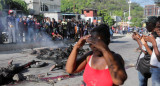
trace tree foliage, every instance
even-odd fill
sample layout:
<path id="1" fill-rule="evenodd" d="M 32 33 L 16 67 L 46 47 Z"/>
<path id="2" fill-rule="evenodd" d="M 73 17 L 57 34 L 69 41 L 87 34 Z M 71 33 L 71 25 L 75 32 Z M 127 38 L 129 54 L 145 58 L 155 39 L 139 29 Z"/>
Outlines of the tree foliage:
<path id="1" fill-rule="evenodd" d="M 0 10 L 4 9 L 5 4 L 6 6 L 5 0 L 0 0 Z"/>
<path id="2" fill-rule="evenodd" d="M 128 19 L 129 11 L 128 13 L 129 7 L 128 2 L 125 1 L 127 0 L 61 0 L 61 11 L 64 12 L 81 13 L 82 9 L 89 8 L 97 9 L 98 11 L 98 16 L 101 16 L 104 20 L 102 21 L 109 23 L 107 22 L 111 22 L 113 19 L 112 20 L 111 16 L 120 16 L 123 20 L 124 18 L 124 11 L 127 11 L 125 17 L 127 19 Z M 143 16 L 143 6 L 142 8 L 139 4 L 135 3 L 131 3 L 131 14 L 132 20 L 131 18 L 132 26 L 140 26 Z M 115 23 L 112 23 L 109 25 L 113 24 Z"/>
<path id="3" fill-rule="evenodd" d="M 27 6 L 26 2 L 23 0 L 6 0 L 6 2 L 9 6 L 10 9 L 13 9 L 20 10 L 25 13 L 28 13 Z"/>

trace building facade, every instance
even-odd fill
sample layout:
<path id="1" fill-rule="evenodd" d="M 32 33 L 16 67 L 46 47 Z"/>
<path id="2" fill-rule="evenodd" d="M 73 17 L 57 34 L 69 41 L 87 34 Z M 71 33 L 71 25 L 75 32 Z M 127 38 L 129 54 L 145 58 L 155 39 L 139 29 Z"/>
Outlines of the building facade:
<path id="1" fill-rule="evenodd" d="M 24 0 L 27 4 L 29 11 L 29 12 L 31 15 L 35 15 L 44 14 L 45 17 L 55 18 L 57 20 L 60 18 L 58 17 L 62 15 L 60 14 L 61 10 L 61 6 L 60 8 L 61 4 L 61 0 Z"/>
<path id="2" fill-rule="evenodd" d="M 81 14 L 84 14 L 85 18 L 84 16 L 85 20 L 85 21 L 89 21 L 91 24 L 92 22 L 95 23 L 97 22 L 97 10 L 93 9 L 85 9 L 81 12 L 84 12 Z"/>
<path id="3" fill-rule="evenodd" d="M 152 16 L 160 16 L 160 7 L 155 4 L 153 5 L 146 5 L 144 9 L 144 13 L 145 17 Z"/>

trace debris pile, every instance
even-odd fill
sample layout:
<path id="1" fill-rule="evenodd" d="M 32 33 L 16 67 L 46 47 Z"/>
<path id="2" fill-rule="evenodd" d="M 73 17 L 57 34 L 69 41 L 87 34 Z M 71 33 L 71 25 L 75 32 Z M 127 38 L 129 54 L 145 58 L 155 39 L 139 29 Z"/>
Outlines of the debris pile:
<path id="1" fill-rule="evenodd" d="M 73 46 L 71 45 L 68 47 L 64 47 L 53 49 L 46 48 L 38 50 L 33 50 L 31 54 L 34 55 L 36 55 L 36 58 L 43 60 L 52 60 L 58 65 L 64 66 L 66 63 L 67 59 L 69 56 L 73 48 Z M 89 48 L 85 49 L 81 48 L 78 53 L 80 56 L 89 51 Z"/>
<path id="2" fill-rule="evenodd" d="M 31 75 L 23 76 L 23 74 L 21 72 L 26 69 L 31 67 L 32 68 L 37 68 L 44 67 L 48 65 L 48 63 L 41 61 L 36 61 L 34 60 L 29 62 L 25 64 L 20 66 L 17 66 L 11 63 L 14 61 L 12 60 L 8 62 L 8 67 L 4 68 L 0 68 L 0 85 L 10 84 L 14 84 L 19 82 L 20 81 L 34 81 L 38 82 L 41 81 L 50 82 L 52 84 L 57 83 L 55 82 L 60 81 L 64 79 L 70 78 L 74 76 L 81 75 L 83 71 L 80 73 L 75 74 L 73 75 L 69 75 L 71 74 L 64 75 L 53 77 L 48 77 L 48 72 L 46 76 L 45 74 L 46 77 L 43 76 L 45 75 Z M 73 46 L 71 45 L 67 47 L 63 47 L 55 49 L 46 48 L 37 50 L 33 50 L 31 54 L 34 55 L 36 55 L 36 58 L 43 60 L 53 60 L 56 64 L 51 67 L 50 71 L 57 68 L 60 69 L 64 69 L 66 64 L 66 62 L 73 48 Z M 85 49 L 81 48 L 78 53 L 79 55 L 80 56 L 89 51 L 89 48 Z"/>

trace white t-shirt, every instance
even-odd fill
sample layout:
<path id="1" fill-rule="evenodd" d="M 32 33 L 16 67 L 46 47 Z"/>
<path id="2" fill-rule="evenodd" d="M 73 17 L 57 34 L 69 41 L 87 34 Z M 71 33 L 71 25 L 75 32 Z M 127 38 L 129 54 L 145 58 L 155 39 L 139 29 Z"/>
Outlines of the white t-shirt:
<path id="1" fill-rule="evenodd" d="M 143 58 L 145 54 L 142 52 L 140 56 L 140 58 Z M 147 43 L 147 44 L 150 48 L 152 45 L 152 43 L 148 42 Z M 146 51 L 146 49 L 144 45 L 142 43 L 142 49 Z"/>
<path id="2" fill-rule="evenodd" d="M 155 54 L 154 50 L 153 48 L 153 52 L 152 52 L 150 64 L 154 66 L 156 66 L 160 68 L 160 63 L 157 58 Z M 160 37 L 157 37 L 156 40 L 158 49 L 160 52 Z"/>

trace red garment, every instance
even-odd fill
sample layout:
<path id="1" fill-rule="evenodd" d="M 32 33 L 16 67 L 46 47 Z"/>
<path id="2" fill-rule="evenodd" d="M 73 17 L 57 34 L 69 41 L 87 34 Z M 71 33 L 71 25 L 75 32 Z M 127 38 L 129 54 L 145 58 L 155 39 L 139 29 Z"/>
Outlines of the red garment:
<path id="1" fill-rule="evenodd" d="M 87 86 L 113 86 L 113 82 L 108 68 L 107 69 L 99 70 L 95 69 L 90 67 L 89 62 L 91 61 L 91 57 L 93 56 L 90 56 L 89 60 L 85 68 L 83 76 L 83 79 Z"/>
<path id="2" fill-rule="evenodd" d="M 52 36 L 55 34 L 53 31 Z"/>

